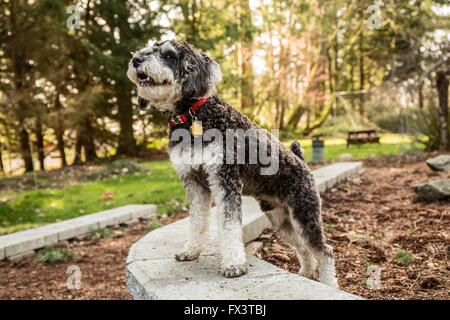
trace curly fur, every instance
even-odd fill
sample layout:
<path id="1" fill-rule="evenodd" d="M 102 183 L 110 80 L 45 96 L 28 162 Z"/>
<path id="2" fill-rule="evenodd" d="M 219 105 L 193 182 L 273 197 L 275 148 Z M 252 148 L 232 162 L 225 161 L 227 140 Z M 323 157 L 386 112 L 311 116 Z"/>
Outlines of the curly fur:
<path id="1" fill-rule="evenodd" d="M 332 251 L 331 247 L 326 244 L 322 226 L 320 195 L 310 171 L 305 161 L 301 147 L 296 140 L 291 147 L 292 151 L 283 146 L 275 137 L 251 122 L 249 118 L 234 109 L 216 95 L 215 90 L 221 78 L 220 68 L 216 62 L 187 43 L 172 40 L 167 42 L 158 43 L 141 51 L 136 55 L 152 52 L 141 65 L 130 63 L 128 74 L 131 80 L 140 86 L 136 74 L 143 70 L 161 81 L 170 80 L 170 84 L 165 88 L 138 88 L 139 96 L 158 108 L 174 115 L 184 113 L 200 98 L 207 97 L 207 102 L 196 112 L 196 116 L 202 124 L 205 131 L 212 129 L 217 130 L 225 136 L 228 129 L 257 130 L 257 139 L 266 141 L 269 153 L 278 150 L 279 168 L 275 175 L 262 175 L 260 169 L 265 165 L 259 162 L 252 165 L 248 160 L 248 151 L 244 163 L 227 164 L 223 159 L 216 159 L 220 153 L 225 154 L 225 142 L 221 140 L 200 141 L 204 155 L 209 154 L 199 163 L 190 162 L 195 153 L 180 153 L 182 143 L 175 138 L 175 129 L 189 129 L 191 123 L 186 123 L 170 130 L 169 154 L 176 170 L 186 190 L 190 203 L 191 224 L 189 237 L 183 251 L 175 257 L 179 260 L 192 260 L 198 258 L 207 241 L 206 232 L 208 228 L 210 203 L 213 197 L 218 209 L 220 248 L 222 257 L 221 272 L 225 277 L 237 277 L 247 272 L 245 251 L 242 236 L 241 219 L 242 194 L 252 196 L 258 200 L 260 206 L 282 238 L 296 249 L 301 265 L 300 275 L 312 278 L 317 265 L 322 283 L 337 287 Z M 167 50 L 176 51 L 176 57 L 171 61 L 164 60 L 164 55 Z M 231 142 L 235 145 L 233 157 L 237 158 L 237 141 L 239 137 L 235 136 Z M 169 92 L 166 97 L 163 92 Z M 250 137 L 245 137 L 247 143 Z"/>

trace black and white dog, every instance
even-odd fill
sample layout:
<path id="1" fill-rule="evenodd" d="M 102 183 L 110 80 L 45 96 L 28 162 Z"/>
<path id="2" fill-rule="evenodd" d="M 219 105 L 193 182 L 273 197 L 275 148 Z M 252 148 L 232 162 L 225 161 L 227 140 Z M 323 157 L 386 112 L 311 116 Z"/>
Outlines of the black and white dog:
<path id="1" fill-rule="evenodd" d="M 242 236 L 241 195 L 250 195 L 257 199 L 262 209 L 282 238 L 296 249 L 301 266 L 301 275 L 312 279 L 317 265 L 321 282 L 337 288 L 332 250 L 326 243 L 322 229 L 320 195 L 297 142 L 293 143 L 291 150 L 284 147 L 277 138 L 260 128 L 217 96 L 216 88 L 222 78 L 220 67 L 214 60 L 185 42 L 171 40 L 156 43 L 135 53 L 129 64 L 128 77 L 136 84 L 141 106 L 149 103 L 162 111 L 170 113 L 170 135 L 169 152 L 171 160 L 185 188 L 190 204 L 190 231 L 184 250 L 175 257 L 179 261 L 193 260 L 198 258 L 206 244 L 211 202 L 213 198 L 218 208 L 219 238 L 221 258 L 221 272 L 226 277 L 239 277 L 247 272 L 246 257 Z M 268 167 L 266 163 L 252 161 L 251 139 L 270 152 L 272 159 L 276 154 L 277 166 L 270 175 L 261 170 Z M 193 161 L 198 149 L 186 149 L 186 143 L 179 142 L 180 131 L 189 133 L 189 147 L 200 137 L 201 161 Z M 194 122 L 200 123 L 203 131 L 199 135 L 190 131 Z M 237 144 L 242 138 L 248 143 L 243 147 Z M 205 137 L 213 131 L 215 139 Z M 225 142 L 219 135 L 229 138 Z"/>

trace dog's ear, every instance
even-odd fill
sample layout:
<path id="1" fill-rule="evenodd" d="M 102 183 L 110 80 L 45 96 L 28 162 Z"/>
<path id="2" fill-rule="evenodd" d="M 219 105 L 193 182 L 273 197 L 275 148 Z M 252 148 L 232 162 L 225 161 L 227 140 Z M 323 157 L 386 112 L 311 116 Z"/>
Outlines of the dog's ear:
<path id="1" fill-rule="evenodd" d="M 141 106 L 139 107 L 143 109 L 147 107 L 149 103 L 149 101 L 145 99 L 138 96 L 138 105 Z"/>
<path id="2" fill-rule="evenodd" d="M 215 92 L 217 86 L 222 79 L 220 67 L 214 60 L 203 53 L 197 52 L 194 48 L 194 53 L 185 55 L 182 66 L 182 93 L 184 97 L 189 97 L 198 98 Z"/>

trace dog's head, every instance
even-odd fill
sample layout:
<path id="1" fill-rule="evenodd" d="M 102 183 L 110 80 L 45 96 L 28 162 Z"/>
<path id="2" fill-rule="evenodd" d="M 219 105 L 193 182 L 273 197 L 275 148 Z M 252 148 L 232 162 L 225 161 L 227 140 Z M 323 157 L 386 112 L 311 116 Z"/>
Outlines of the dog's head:
<path id="1" fill-rule="evenodd" d="M 158 42 L 135 53 L 129 63 L 127 74 L 130 79 L 137 85 L 137 92 L 140 99 L 140 105 L 146 105 L 145 100 L 162 111 L 175 112 L 175 103 L 183 99 L 200 99 L 214 94 L 217 86 L 222 78 L 220 67 L 214 60 L 187 43 L 174 40 L 170 40 L 162 42 Z"/>

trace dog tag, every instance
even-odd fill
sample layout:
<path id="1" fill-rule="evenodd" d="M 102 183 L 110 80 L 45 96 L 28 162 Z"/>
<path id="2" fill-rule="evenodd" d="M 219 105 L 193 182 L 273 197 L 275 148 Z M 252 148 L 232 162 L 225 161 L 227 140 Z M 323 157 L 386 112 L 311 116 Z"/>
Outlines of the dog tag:
<path id="1" fill-rule="evenodd" d="M 190 128 L 191 128 L 191 132 L 193 136 L 202 136 L 203 134 L 203 127 L 200 121 L 196 120 L 194 120 Z"/>

